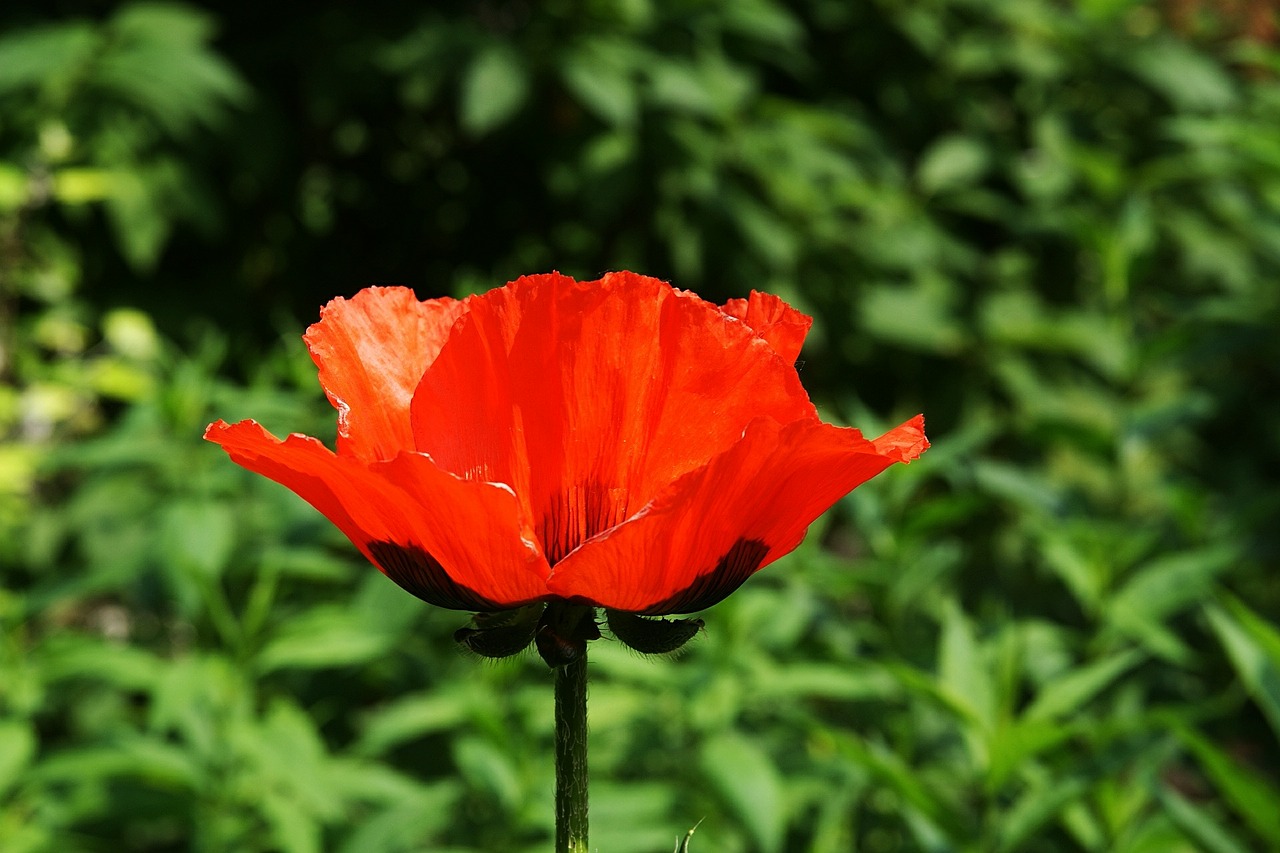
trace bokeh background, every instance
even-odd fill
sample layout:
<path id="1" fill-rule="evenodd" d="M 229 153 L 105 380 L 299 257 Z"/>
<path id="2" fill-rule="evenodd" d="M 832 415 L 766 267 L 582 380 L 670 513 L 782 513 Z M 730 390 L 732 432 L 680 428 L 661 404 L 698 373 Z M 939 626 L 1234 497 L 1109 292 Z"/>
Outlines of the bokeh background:
<path id="1" fill-rule="evenodd" d="M 411 284 L 422 297 L 483 291 L 524 273 L 557 269 L 582 278 L 622 267 L 662 277 L 717 301 L 759 289 L 779 294 L 817 318 L 800 374 L 826 416 L 873 433 L 924 410 L 934 449 L 857 490 L 812 529 L 806 544 L 707 614 L 707 630 L 680 660 L 643 660 L 607 640 L 592 645 L 593 842 L 604 853 L 666 851 L 699 820 L 692 851 L 1247 851 L 1280 849 L 1280 75 L 1275 4 L 1266 0 L 634 0 L 315 3 L 289 17 L 272 3 L 50 2 L 0 5 L 0 849 L 7 851 L 543 851 L 551 846 L 550 674 L 535 656 L 496 665 L 461 656 L 450 636 L 467 615 L 425 607 L 365 565 L 335 529 L 286 490 L 240 470 L 199 437 L 209 420 L 254 417 L 273 430 L 333 437 L 334 424 L 299 336 L 326 300 L 370 284 Z"/>

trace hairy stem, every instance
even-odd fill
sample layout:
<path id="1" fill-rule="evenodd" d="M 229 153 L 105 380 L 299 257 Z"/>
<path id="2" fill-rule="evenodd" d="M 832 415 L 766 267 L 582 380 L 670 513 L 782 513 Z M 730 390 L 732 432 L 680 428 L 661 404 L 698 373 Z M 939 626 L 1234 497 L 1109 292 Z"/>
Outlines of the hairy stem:
<path id="1" fill-rule="evenodd" d="M 588 830 L 587 697 L 587 661 L 585 651 L 577 659 L 554 670 L 555 696 L 556 853 L 588 853 Z"/>

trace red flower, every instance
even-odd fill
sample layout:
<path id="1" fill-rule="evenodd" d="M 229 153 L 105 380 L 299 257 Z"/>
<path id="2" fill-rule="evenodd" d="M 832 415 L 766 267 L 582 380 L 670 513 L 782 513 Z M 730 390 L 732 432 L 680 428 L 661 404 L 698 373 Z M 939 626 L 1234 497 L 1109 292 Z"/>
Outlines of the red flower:
<path id="1" fill-rule="evenodd" d="M 205 437 L 221 445 L 235 462 L 291 488 L 335 523 L 367 558 L 402 587 L 433 605 L 489 613 L 543 601 L 564 601 L 638 614 L 689 613 L 717 604 L 756 571 L 797 547 L 809 524 L 846 493 L 895 462 L 908 462 L 928 447 L 920 415 L 873 441 L 854 430 L 822 423 L 793 367 L 811 320 L 775 297 L 758 293 L 720 308 L 654 279 L 623 272 L 581 283 L 559 274 L 529 276 L 468 300 L 419 300 L 406 288 L 371 288 L 331 302 L 305 336 L 326 393 L 339 412 L 337 452 L 302 434 L 279 441 L 252 421 L 210 424 Z"/>

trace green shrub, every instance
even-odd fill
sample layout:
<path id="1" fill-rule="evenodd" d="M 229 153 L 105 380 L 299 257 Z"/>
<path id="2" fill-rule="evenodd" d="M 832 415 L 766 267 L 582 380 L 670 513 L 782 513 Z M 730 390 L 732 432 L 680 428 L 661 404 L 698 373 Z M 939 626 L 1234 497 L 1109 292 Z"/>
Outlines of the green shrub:
<path id="1" fill-rule="evenodd" d="M 807 545 L 707 614 L 707 630 L 680 660 L 649 662 L 603 640 L 592 648 L 593 840 L 607 853 L 666 850 L 700 820 L 693 851 L 1244 850 L 1280 847 L 1280 590 L 1274 582 L 1280 489 L 1277 377 L 1280 318 L 1280 88 L 1274 47 L 1238 35 L 1222 11 L 1166 21 L 1159 6 L 1126 2 L 629 2 L 452 5 L 377 18 L 336 6 L 266 30 L 248 5 L 227 4 L 217 51 L 209 15 L 181 5 L 126 4 L 104 21 L 19 22 L 0 36 L 0 845 L 2 850 L 546 850 L 551 830 L 550 677 L 533 659 L 493 666 L 460 656 L 450 637 L 465 617 L 423 607 L 360 561 L 342 537 L 294 496 L 233 466 L 198 436 L 216 416 L 332 438 L 332 421 L 297 336 L 328 296 L 392 280 L 459 295 L 553 266 L 579 276 L 629 266 L 718 299 L 767 288 L 817 316 L 801 376 L 824 409 L 869 431 L 923 409 L 934 446 L 921 461 L 858 490 L 810 533 Z"/>

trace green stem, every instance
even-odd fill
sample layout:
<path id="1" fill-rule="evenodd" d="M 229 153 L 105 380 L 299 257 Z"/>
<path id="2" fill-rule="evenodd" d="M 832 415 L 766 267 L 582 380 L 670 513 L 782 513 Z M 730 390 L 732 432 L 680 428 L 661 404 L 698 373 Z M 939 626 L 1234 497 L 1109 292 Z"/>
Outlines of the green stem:
<path id="1" fill-rule="evenodd" d="M 588 841 L 587 688 L 587 664 L 585 651 L 574 662 L 554 668 L 555 698 L 556 842 L 555 853 L 588 853 Z"/>

